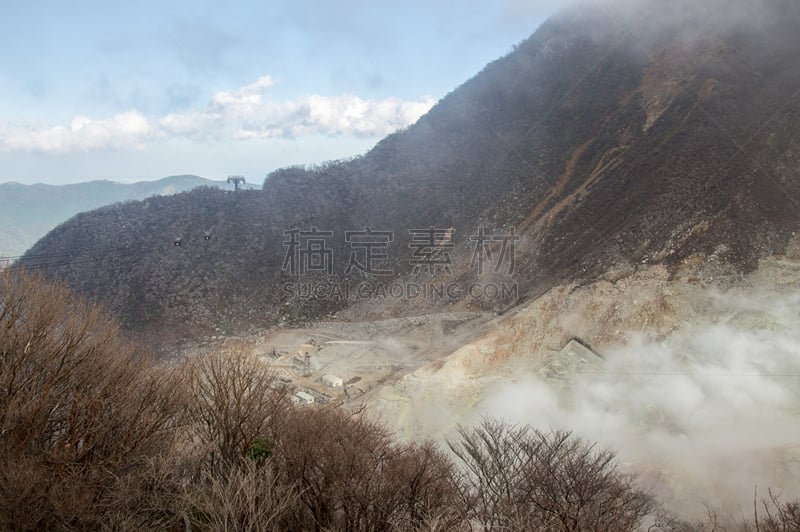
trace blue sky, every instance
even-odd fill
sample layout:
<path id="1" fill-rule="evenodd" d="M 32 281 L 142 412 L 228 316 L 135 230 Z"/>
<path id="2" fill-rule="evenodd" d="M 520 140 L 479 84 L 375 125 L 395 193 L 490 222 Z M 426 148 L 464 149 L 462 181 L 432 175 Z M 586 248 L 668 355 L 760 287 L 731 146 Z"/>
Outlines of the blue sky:
<path id="1" fill-rule="evenodd" d="M 105 178 L 126 181 L 153 179 L 174 174 L 193 173 L 216 179 L 238 173 L 258 182 L 271 170 L 291 164 L 313 163 L 362 153 L 389 132 L 413 122 L 436 101 L 529 35 L 559 6 L 558 0 L 444 0 L 393 2 L 351 0 L 212 2 L 206 0 L 117 2 L 86 0 L 0 0 L 0 181 L 63 183 Z"/>

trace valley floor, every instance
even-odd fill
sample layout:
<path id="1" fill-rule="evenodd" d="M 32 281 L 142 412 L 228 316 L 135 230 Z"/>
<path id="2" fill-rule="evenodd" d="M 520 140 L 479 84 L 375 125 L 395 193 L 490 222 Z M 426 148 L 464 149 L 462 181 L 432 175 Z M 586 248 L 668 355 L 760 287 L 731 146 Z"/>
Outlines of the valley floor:
<path id="1" fill-rule="evenodd" d="M 701 256 L 673 273 L 658 264 L 622 268 L 591 284 L 561 286 L 504 314 L 452 313 L 361 322 L 319 322 L 296 328 L 276 329 L 245 341 L 300 394 L 297 399 L 354 409 L 365 408 L 403 438 L 432 438 L 443 443 L 454 436 L 458 424 L 474 424 L 487 415 L 544 429 L 566 429 L 618 451 L 621 462 L 654 492 L 684 514 L 705 512 L 698 500 L 737 511 L 752 506 L 753 486 L 772 487 L 790 496 L 800 493 L 800 326 L 800 262 L 783 256 L 763 260 L 757 271 L 745 276 L 735 274 Z"/>

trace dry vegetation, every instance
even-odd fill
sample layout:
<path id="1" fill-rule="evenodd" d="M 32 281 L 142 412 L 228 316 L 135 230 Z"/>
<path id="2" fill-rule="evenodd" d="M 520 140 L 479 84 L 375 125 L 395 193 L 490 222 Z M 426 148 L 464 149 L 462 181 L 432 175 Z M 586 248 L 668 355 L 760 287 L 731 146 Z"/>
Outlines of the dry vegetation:
<path id="1" fill-rule="evenodd" d="M 398 443 L 387 430 L 363 416 L 335 409 L 297 408 L 290 403 L 287 392 L 260 361 L 240 349 L 173 364 L 156 364 L 140 348 L 124 340 L 102 310 L 76 300 L 67 289 L 24 274 L 5 272 L 0 279 L 0 529 L 9 530 L 375 530 L 575 530 L 614 531 L 635 530 L 647 525 L 653 530 L 723 530 L 722 520 L 710 512 L 707 523 L 689 524 L 664 516 L 656 501 L 616 468 L 613 454 L 563 432 L 547 433 L 488 420 L 474 429 L 463 428 L 447 454 L 431 442 Z M 734 523 L 732 530 L 799 530 L 799 506 L 771 494 L 749 522 Z"/>
<path id="2" fill-rule="evenodd" d="M 648 495 L 635 487 L 631 479 L 619 473 L 614 466 L 614 454 L 607 450 L 599 451 L 567 432 L 545 433 L 525 427 L 516 427 L 486 420 L 481 426 L 470 430 L 462 428 L 460 442 L 450 444 L 453 451 L 463 465 L 464 472 L 460 485 L 464 487 L 464 499 L 474 520 L 487 530 L 635 530 L 645 516 L 656 511 L 655 501 Z"/>

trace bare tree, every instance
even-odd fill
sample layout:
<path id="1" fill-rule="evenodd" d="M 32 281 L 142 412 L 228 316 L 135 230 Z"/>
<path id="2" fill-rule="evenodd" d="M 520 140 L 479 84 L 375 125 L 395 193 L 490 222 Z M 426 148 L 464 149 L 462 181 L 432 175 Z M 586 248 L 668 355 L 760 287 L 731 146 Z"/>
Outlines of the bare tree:
<path id="1" fill-rule="evenodd" d="M 319 410 L 302 409 L 295 412 L 292 423 L 287 425 L 276 447 L 275 466 L 286 481 L 296 483 L 302 505 L 298 507 L 289 528 L 311 530 L 412 530 L 430 526 L 432 530 L 448 528 L 460 517 L 451 509 L 456 496 L 452 463 L 431 442 L 397 444 L 385 428 L 369 420 L 362 414 L 349 414 L 341 409 Z"/>
<path id="2" fill-rule="evenodd" d="M 197 358 L 187 362 L 192 395 L 187 412 L 189 420 L 189 432 L 195 444 L 199 444 L 205 451 L 203 466 L 215 474 L 224 475 L 232 467 L 247 457 L 265 456 L 269 454 L 279 431 L 279 425 L 285 421 L 289 402 L 285 386 L 277 380 L 269 367 L 250 353 L 244 346 L 238 346 L 227 351 Z"/>
<path id="3" fill-rule="evenodd" d="M 757 487 L 754 492 L 753 503 L 753 520 L 737 519 L 730 517 L 726 519 L 726 524 L 731 523 L 727 528 L 739 532 L 792 532 L 800 530 L 800 500 L 784 501 L 780 494 L 768 489 L 768 496 L 759 500 Z M 727 527 L 719 527 L 718 530 L 725 530 Z"/>
<path id="4" fill-rule="evenodd" d="M 253 460 L 237 464 L 225 477 L 206 473 L 188 489 L 185 496 L 186 513 L 189 527 L 204 530 L 247 532 L 258 532 L 272 530 L 284 530 L 287 517 L 298 503 L 298 494 L 289 486 L 279 481 L 270 467 L 263 467 Z"/>
<path id="5" fill-rule="evenodd" d="M 520 491 L 527 471 L 533 458 L 525 452 L 529 433 L 527 427 L 517 427 L 486 419 L 479 428 L 472 430 L 459 426 L 460 441 L 450 443 L 450 448 L 461 462 L 462 469 L 461 482 L 461 495 L 470 518 L 479 521 L 486 529 L 505 529 L 524 522 L 524 515 L 519 515 L 522 508 L 519 504 Z"/>
<path id="6" fill-rule="evenodd" d="M 0 278 L 0 457 L 0 524 L 14 529 L 100 527 L 104 508 L 112 505 L 115 490 L 122 480 L 138 475 L 146 461 L 173 448 L 176 412 L 181 404 L 181 386 L 176 384 L 176 375 L 166 368 L 154 368 L 148 355 L 120 338 L 116 324 L 105 317 L 104 310 L 76 299 L 66 288 L 17 271 L 5 271 Z"/>
<path id="7" fill-rule="evenodd" d="M 621 531 L 637 529 L 644 517 L 657 509 L 654 500 L 647 494 L 635 487 L 631 479 L 617 470 L 612 452 L 599 450 L 566 432 L 543 433 L 537 430 L 487 420 L 475 429 L 459 428 L 460 440 L 449 445 L 464 467 L 461 483 L 462 499 L 468 509 L 468 519 L 487 529 L 583 531 Z"/>
<path id="8" fill-rule="evenodd" d="M 395 516 L 392 520 L 393 528 L 403 530 L 454 530 L 461 524 L 463 512 L 459 511 L 455 467 L 451 460 L 443 454 L 436 444 L 430 441 L 422 441 L 403 444 L 396 447 L 393 459 L 389 462 L 386 473 L 389 480 L 388 493 L 393 493 L 398 499 Z"/>

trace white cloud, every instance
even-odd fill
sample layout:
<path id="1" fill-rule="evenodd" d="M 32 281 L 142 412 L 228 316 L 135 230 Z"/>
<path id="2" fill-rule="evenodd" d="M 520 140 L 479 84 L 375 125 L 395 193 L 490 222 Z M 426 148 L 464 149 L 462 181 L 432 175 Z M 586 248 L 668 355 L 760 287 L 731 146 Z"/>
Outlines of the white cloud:
<path id="1" fill-rule="evenodd" d="M 140 147 L 151 133 L 151 128 L 146 118 L 138 111 L 132 110 L 101 120 L 94 120 L 85 116 L 75 116 L 68 127 L 58 126 L 39 128 L 8 128 L 0 126 L 0 147 L 13 151 L 39 151 L 49 153 L 57 153 L 76 152 L 129 146 Z"/>
<path id="2" fill-rule="evenodd" d="M 309 136 L 335 136 L 374 137 L 383 136 L 413 123 L 436 103 L 432 97 L 425 97 L 417 101 L 408 101 L 396 98 L 387 98 L 380 100 L 365 100 L 353 95 L 328 96 L 310 95 L 282 102 L 273 101 L 265 96 L 265 91 L 275 83 L 269 76 L 262 76 L 252 83 L 236 89 L 214 93 L 204 108 L 185 113 L 172 113 L 159 117 L 147 118 L 138 111 L 131 110 L 106 119 L 97 120 L 84 116 L 75 116 L 69 126 L 42 126 L 14 127 L 0 124 L 0 150 L 52 153 L 64 153 L 118 148 L 143 148 L 147 142 L 186 139 L 197 141 L 237 140 L 255 138 L 295 138 Z"/>
<path id="3" fill-rule="evenodd" d="M 233 91 L 222 91 L 213 95 L 211 102 L 212 106 L 225 107 L 240 107 L 260 104 L 263 91 L 273 85 L 273 81 L 270 76 L 262 76 L 252 83 Z"/>
<path id="4" fill-rule="evenodd" d="M 268 103 L 252 110 L 251 118 L 243 120 L 233 135 L 239 138 L 268 137 L 292 138 L 313 135 L 339 136 L 343 135 L 360 136 L 382 136 L 413 123 L 436 103 L 432 98 L 425 98 L 419 101 L 406 101 L 394 98 L 379 100 L 364 100 L 356 96 L 348 95 L 329 97 L 311 95 L 300 99 L 277 105 Z"/>

